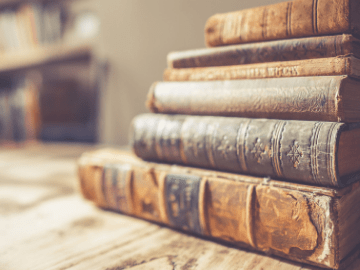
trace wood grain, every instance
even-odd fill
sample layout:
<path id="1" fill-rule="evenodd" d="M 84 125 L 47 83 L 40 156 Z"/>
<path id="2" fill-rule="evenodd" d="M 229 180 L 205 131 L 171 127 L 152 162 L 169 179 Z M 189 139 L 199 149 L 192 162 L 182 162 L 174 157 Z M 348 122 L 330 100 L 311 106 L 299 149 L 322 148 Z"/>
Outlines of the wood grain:
<path id="1" fill-rule="evenodd" d="M 0 149 L 0 270 L 25 269 L 105 269 L 109 270 L 132 269 L 229 269 L 259 270 L 264 269 L 288 270 L 320 269 L 254 253 L 198 238 L 138 219 L 99 209 L 82 199 L 77 191 L 75 170 L 77 157 L 83 152 L 95 148 L 85 145 L 32 145 L 25 148 Z M 360 260 L 357 253 L 353 254 L 346 269 L 359 269 Z"/>

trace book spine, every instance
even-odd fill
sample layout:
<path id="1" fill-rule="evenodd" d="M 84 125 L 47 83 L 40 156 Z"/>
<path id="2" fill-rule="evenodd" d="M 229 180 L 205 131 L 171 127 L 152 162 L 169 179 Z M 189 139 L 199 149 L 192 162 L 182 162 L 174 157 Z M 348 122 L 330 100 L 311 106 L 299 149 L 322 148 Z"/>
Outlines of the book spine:
<path id="1" fill-rule="evenodd" d="M 176 52 L 169 53 L 167 57 L 168 68 L 182 68 L 201 67 L 220 66 L 239 65 L 270 62 L 287 61 L 334 57 L 352 54 L 359 56 L 354 45 L 358 44 L 359 40 L 355 39 L 350 35 L 339 35 L 335 36 L 330 36 L 283 40 L 263 42 L 228 46 Z"/>
<path id="2" fill-rule="evenodd" d="M 281 179 L 324 186 L 341 186 L 342 184 L 338 174 L 336 157 L 339 135 L 344 124 L 331 122 L 297 121 L 220 117 L 146 114 L 136 117 L 133 121 L 130 134 L 131 144 L 136 155 L 143 159 L 182 164 L 261 176 L 268 176 Z"/>
<path id="3" fill-rule="evenodd" d="M 351 8 L 356 10 L 351 11 L 354 15 L 359 13 L 360 6 L 353 1 L 349 0 L 296 0 L 294 1 L 286 2 L 250 9 L 222 14 L 217 14 L 209 18 L 205 26 L 205 39 L 207 46 L 216 46 L 270 40 L 314 36 L 347 33 L 349 33 L 357 27 L 351 23 L 350 16 L 350 2 L 355 3 Z"/>
<path id="4" fill-rule="evenodd" d="M 165 224 L 171 227 L 229 242 L 240 246 L 258 250 L 303 262 L 330 267 L 337 267 L 338 263 L 336 248 L 336 238 L 333 208 L 334 199 L 328 196 L 262 185 L 211 178 L 190 174 L 180 174 L 154 168 L 147 168 L 129 163 L 114 163 L 92 164 L 80 162 L 79 173 L 82 192 L 86 198 L 92 200 L 100 206 L 145 219 Z"/>
<path id="5" fill-rule="evenodd" d="M 307 77 L 279 78 L 248 80 L 205 81 L 199 82 L 160 82 L 154 83 L 149 92 L 147 100 L 147 106 L 152 112 L 165 113 L 229 116 L 260 118 L 286 119 L 299 120 L 340 121 L 347 121 L 341 105 L 341 100 L 337 99 L 342 87 L 342 82 L 348 79 L 344 76 L 320 76 L 316 77 Z"/>
<path id="6" fill-rule="evenodd" d="M 165 69 L 163 76 L 163 81 L 201 81 L 224 80 L 233 80 L 250 79 L 269 78 L 292 77 L 325 76 L 348 75 L 355 78 L 360 78 L 360 74 L 357 69 L 351 69 L 350 66 L 360 66 L 360 60 L 353 57 L 337 57 L 333 58 L 326 58 L 294 61 L 274 62 L 257 64 L 241 65 L 235 65 L 220 67 L 189 68 L 177 69 Z"/>

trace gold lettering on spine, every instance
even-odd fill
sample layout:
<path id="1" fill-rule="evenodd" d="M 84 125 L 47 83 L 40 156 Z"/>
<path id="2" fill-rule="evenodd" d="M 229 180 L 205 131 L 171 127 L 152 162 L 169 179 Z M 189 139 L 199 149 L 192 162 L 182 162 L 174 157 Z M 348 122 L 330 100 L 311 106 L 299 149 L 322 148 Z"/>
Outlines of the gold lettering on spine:
<path id="1" fill-rule="evenodd" d="M 166 119 L 162 118 L 159 122 L 156 129 L 155 140 L 155 149 L 157 156 L 159 159 L 163 159 L 164 157 L 162 150 L 161 140 L 163 139 L 162 136 L 163 131 L 166 127 L 167 122 Z"/>
<path id="2" fill-rule="evenodd" d="M 321 184 L 321 181 L 319 175 L 318 161 L 317 154 L 318 156 L 319 137 L 322 125 L 324 124 L 322 122 L 318 122 L 314 124 L 314 125 L 310 142 L 311 144 L 310 148 L 311 154 L 310 152 L 311 162 L 311 170 L 313 179 L 316 184 Z"/>
<path id="3" fill-rule="evenodd" d="M 206 199 L 207 181 L 209 181 L 205 178 L 203 178 L 200 183 L 198 199 L 199 215 L 199 220 L 203 235 L 210 235 L 210 232 L 207 220 L 207 215 L 206 208 L 207 204 Z"/>
<path id="4" fill-rule="evenodd" d="M 159 195 L 158 200 L 159 198 L 159 208 L 161 221 L 165 223 L 165 224 L 169 224 L 169 220 L 167 210 L 166 211 L 167 208 L 165 198 L 166 200 L 165 187 L 165 183 L 167 174 L 166 172 L 162 172 L 158 174 L 156 174 L 158 185 Z"/>
<path id="5" fill-rule="evenodd" d="M 254 205 L 255 203 L 256 189 L 255 185 L 249 185 L 248 190 L 247 188 L 246 207 L 246 225 L 248 242 L 249 242 L 251 246 L 256 248 L 256 244 L 254 234 L 254 221 L 255 209 Z"/>
<path id="6" fill-rule="evenodd" d="M 281 142 L 282 136 L 285 126 L 287 122 L 285 121 L 280 121 L 276 123 L 272 136 L 271 142 L 272 162 L 273 168 L 275 172 L 278 177 L 282 177 L 283 176 L 282 172 L 281 161 Z"/>
<path id="7" fill-rule="evenodd" d="M 248 129 L 249 124 L 251 121 L 252 120 L 248 120 L 244 123 L 241 123 L 241 124 L 238 131 L 236 142 L 237 157 L 241 168 L 243 172 L 247 172 L 248 171 L 245 158 L 245 143 L 246 133 Z"/>
<path id="8" fill-rule="evenodd" d="M 328 175 L 331 180 L 331 181 L 334 186 L 338 186 L 336 174 L 335 164 L 336 160 L 335 155 L 335 151 L 332 151 L 334 146 L 336 145 L 336 140 L 338 129 L 336 130 L 336 134 L 334 134 L 334 129 L 340 124 L 336 123 L 333 123 L 330 128 L 328 134 L 326 144 L 326 149 L 327 165 Z"/>
<path id="9" fill-rule="evenodd" d="M 312 20 L 313 24 L 313 32 L 314 34 L 318 34 L 318 0 L 313 0 L 313 22 Z"/>

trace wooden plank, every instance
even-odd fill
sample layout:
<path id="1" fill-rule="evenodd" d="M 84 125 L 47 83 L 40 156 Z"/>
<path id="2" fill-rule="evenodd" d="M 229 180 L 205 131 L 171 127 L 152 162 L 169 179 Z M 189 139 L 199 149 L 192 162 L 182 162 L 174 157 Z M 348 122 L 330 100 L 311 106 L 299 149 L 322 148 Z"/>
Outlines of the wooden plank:
<path id="1" fill-rule="evenodd" d="M 236 248 L 186 234 L 149 222 L 98 208 L 83 199 L 77 191 L 76 159 L 81 153 L 95 147 L 83 145 L 53 145 L 36 145 L 22 149 L 0 149 L 0 269 L 105 269 L 109 270 L 134 269 L 237 269 L 251 270 L 270 269 L 283 270 L 318 269 L 318 268 L 304 265 Z M 359 269 L 360 261 L 359 252 L 352 254 L 351 262 L 346 269 Z"/>

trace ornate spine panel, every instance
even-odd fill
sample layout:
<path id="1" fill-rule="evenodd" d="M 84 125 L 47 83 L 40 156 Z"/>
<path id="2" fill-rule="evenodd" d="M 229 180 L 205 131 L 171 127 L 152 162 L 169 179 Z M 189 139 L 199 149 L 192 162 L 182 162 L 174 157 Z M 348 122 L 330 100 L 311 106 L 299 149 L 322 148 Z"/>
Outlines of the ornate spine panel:
<path id="1" fill-rule="evenodd" d="M 342 186 L 337 171 L 336 154 L 339 135 L 344 124 L 331 122 L 299 121 L 291 121 L 221 117 L 152 115 L 147 114 L 139 116 L 134 119 L 131 131 L 132 145 L 135 152 L 138 156 L 145 159 L 179 163 L 227 171 L 280 178 L 295 181 L 319 185 Z M 168 134 L 165 127 L 158 125 L 151 126 L 147 129 L 146 123 L 161 123 L 164 120 L 174 126 L 181 127 L 172 136 L 177 139 L 165 145 L 152 138 L 148 133 L 161 137 L 163 133 Z M 153 149 L 161 149 L 161 152 L 170 147 L 179 147 L 169 159 Z M 144 134 L 149 139 L 141 143 L 137 142 L 138 134 Z M 154 118 L 151 122 L 148 118 Z M 179 158 L 178 152 L 182 153 Z"/>
<path id="2" fill-rule="evenodd" d="M 298 77 L 321 76 L 326 76 L 347 75 L 351 77 L 360 78 L 359 68 L 360 66 L 360 60 L 353 57 L 338 57 L 334 58 L 329 58 L 289 61 L 264 63 L 249 65 L 236 65 L 220 67 L 191 68 L 177 69 L 166 69 L 163 74 L 163 81 L 204 81 L 227 80 L 255 79 L 266 78 Z"/>
<path id="3" fill-rule="evenodd" d="M 102 162 L 81 162 L 79 169 L 83 188 L 92 186 L 100 190 L 96 194 L 87 198 L 96 202 L 107 200 L 101 206 L 168 225 L 172 227 L 198 234 L 208 236 L 227 241 L 240 246 L 249 247 L 295 260 L 330 267 L 337 267 L 339 260 L 336 256 L 336 235 L 334 227 L 337 223 L 334 219 L 332 204 L 335 200 L 331 196 L 317 193 L 313 190 L 303 191 L 297 187 L 283 188 L 256 183 L 250 179 L 246 182 L 231 180 L 231 174 L 227 174 L 230 178 L 206 177 L 200 173 L 184 173 L 165 165 L 150 165 L 145 162 L 132 163 L 126 159 L 122 161 Z M 99 174 L 83 173 L 93 167 L 103 172 Z M 115 203 L 125 199 L 130 207 L 124 211 L 123 204 Z M 108 175 L 127 175 L 131 177 L 110 177 L 113 181 L 107 181 Z M 127 191 L 131 186 L 131 192 Z M 128 194 L 123 198 L 122 194 Z"/>
<path id="4" fill-rule="evenodd" d="M 216 46 L 270 40 L 333 34 L 350 33 L 358 34 L 358 21 L 356 16 L 350 16 L 350 11 L 353 15 L 358 14 L 360 8 L 356 0 L 296 0 L 291 2 L 286 2 L 234 12 L 214 15 L 207 20 L 205 27 L 205 41 L 208 47 Z"/>
<path id="5" fill-rule="evenodd" d="M 272 41 L 228 46 L 175 52 L 169 53 L 167 57 L 168 68 L 191 68 L 200 67 L 223 66 L 238 65 L 273 62 L 303 60 L 308 59 L 327 58 L 341 56 L 352 54 L 359 57 L 358 51 L 355 46 L 360 41 L 350 35 L 346 35 L 329 36 L 293 39 Z"/>
<path id="6" fill-rule="evenodd" d="M 213 115 L 259 118 L 288 119 L 300 120 L 339 121 L 347 121 L 338 105 L 341 99 L 336 98 L 342 90 L 342 95 L 346 95 L 348 89 L 342 87 L 341 81 L 353 81 L 345 76 L 318 76 L 320 77 L 296 78 L 277 78 L 269 79 L 191 82 L 162 82 L 154 83 L 149 92 L 147 104 L 151 111 L 161 113 L 180 114 Z"/>

